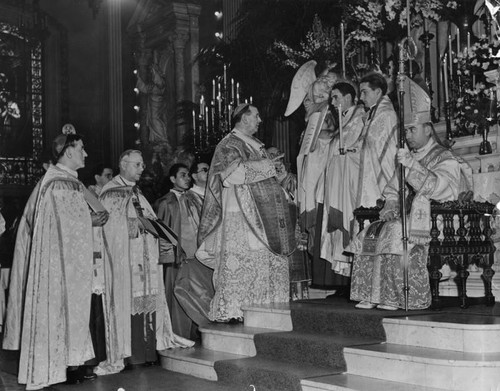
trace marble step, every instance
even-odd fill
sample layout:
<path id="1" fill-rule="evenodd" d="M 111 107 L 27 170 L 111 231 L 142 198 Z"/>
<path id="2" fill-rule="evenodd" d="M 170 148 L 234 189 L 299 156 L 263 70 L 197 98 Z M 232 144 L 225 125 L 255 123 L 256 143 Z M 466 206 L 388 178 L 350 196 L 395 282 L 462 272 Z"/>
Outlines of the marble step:
<path id="1" fill-rule="evenodd" d="M 500 385 L 500 353 L 473 353 L 442 350 L 385 343 L 345 348 L 344 355 L 347 365 L 348 374 L 371 377 L 378 379 L 437 388 L 441 388 L 459 391 L 490 391 Z"/>
<path id="2" fill-rule="evenodd" d="M 367 377 L 348 374 L 344 373 L 344 374 L 325 376 L 314 378 L 305 379 L 301 381 L 302 391 L 451 391 L 441 388 L 434 388 L 397 382 L 376 379 Z"/>
<path id="3" fill-rule="evenodd" d="M 264 328 L 283 331 L 290 331 L 293 329 L 290 312 L 290 303 L 273 303 L 275 304 L 261 305 L 246 305 L 241 307 L 244 313 L 244 323 L 246 326 Z"/>
<path id="4" fill-rule="evenodd" d="M 436 313 L 438 314 L 418 315 L 402 318 L 384 318 L 383 323 L 386 334 L 387 343 L 446 350 L 474 353 L 491 353 L 500 352 L 500 317 L 482 315 L 447 313 Z"/>
<path id="5" fill-rule="evenodd" d="M 256 350 L 254 342 L 254 335 L 260 333 L 267 333 L 281 330 L 273 330 L 265 328 L 249 327 L 245 324 L 211 323 L 199 328 L 202 335 L 202 347 L 209 350 L 247 356 L 256 356 Z"/>
<path id="6" fill-rule="evenodd" d="M 239 355 L 205 349 L 198 344 L 193 347 L 184 349 L 181 348 L 164 350 L 159 352 L 161 362 L 161 366 L 165 369 L 209 380 L 216 381 L 218 380 L 214 365 L 216 361 L 224 360 L 239 359 L 247 356 Z"/>

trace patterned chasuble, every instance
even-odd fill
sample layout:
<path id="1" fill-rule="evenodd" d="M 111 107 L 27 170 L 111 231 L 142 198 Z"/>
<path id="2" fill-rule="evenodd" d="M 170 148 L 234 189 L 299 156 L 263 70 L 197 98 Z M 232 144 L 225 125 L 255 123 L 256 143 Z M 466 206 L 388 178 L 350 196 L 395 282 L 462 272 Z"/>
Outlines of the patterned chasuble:
<path id="1" fill-rule="evenodd" d="M 89 327 L 93 253 L 92 244 L 92 227 L 89 209 L 83 195 L 83 185 L 78 179 L 59 167 L 51 166 L 33 192 L 25 209 L 19 228 L 11 276 L 11 284 L 3 346 L 8 349 L 21 350 L 20 355 L 18 381 L 31 390 L 39 389 L 66 380 L 66 367 L 80 365 L 94 357 Z"/>
<path id="2" fill-rule="evenodd" d="M 412 153 L 416 160 L 411 167 L 406 170 L 406 180 L 416 191 L 408 221 L 409 242 L 408 251 L 409 279 L 409 309 L 422 309 L 430 306 L 430 291 L 427 265 L 428 243 L 430 239 L 430 199 L 442 202 L 457 199 L 460 190 L 467 190 L 470 167 L 447 150 L 431 141 L 417 153 Z M 401 221 L 398 219 L 387 222 L 375 222 L 364 229 L 350 244 L 350 251 L 354 253 L 351 289 L 351 300 L 362 301 L 404 308 L 403 273 L 401 262 L 403 251 L 401 237 Z M 384 192 L 387 207 L 395 211 L 399 209 L 399 182 L 397 172 L 388 184 Z"/>
<path id="3" fill-rule="evenodd" d="M 267 304 L 279 302 L 287 302 L 289 298 L 289 272 L 287 255 L 295 249 L 294 228 L 289 212 L 285 192 L 277 181 L 274 165 L 267 156 L 263 144 L 252 137 L 241 135 L 233 131 L 218 145 L 211 165 L 205 202 L 201 219 L 198 239 L 200 244 L 196 257 L 207 266 L 214 269 L 214 282 L 215 294 L 210 305 L 209 319 L 217 321 L 226 321 L 232 318 L 241 318 L 243 314 L 241 307 L 247 304 Z"/>
<path id="4" fill-rule="evenodd" d="M 131 356 L 131 315 L 156 312 L 156 328 L 157 350 L 178 347 L 192 346 L 192 342 L 178 336 L 173 333 L 165 296 L 162 271 L 162 266 L 158 264 L 159 254 L 158 242 L 156 238 L 139 228 L 138 218 L 141 214 L 146 218 L 157 219 L 149 203 L 137 188 L 126 185 L 121 177 L 117 176 L 104 187 L 99 199 L 111 216 L 104 227 L 103 236 L 105 249 L 103 253 L 105 270 L 105 310 L 107 314 L 107 355 L 110 362 Z"/>

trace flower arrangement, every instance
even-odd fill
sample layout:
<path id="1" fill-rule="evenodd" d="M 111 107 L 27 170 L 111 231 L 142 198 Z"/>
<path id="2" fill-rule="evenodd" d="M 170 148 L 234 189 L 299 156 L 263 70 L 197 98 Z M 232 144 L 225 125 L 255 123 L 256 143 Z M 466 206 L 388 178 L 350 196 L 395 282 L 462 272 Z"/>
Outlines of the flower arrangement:
<path id="1" fill-rule="evenodd" d="M 392 35 L 400 36 L 401 30 L 407 26 L 407 16 L 406 1 L 402 0 L 355 0 L 347 4 L 344 14 L 348 25 L 352 26 L 349 39 L 360 42 L 372 42 L 380 38 Z M 432 21 L 438 21 L 443 19 L 443 15 L 451 10 L 456 10 L 458 6 L 457 1 L 451 0 L 412 0 L 410 3 L 411 22 L 411 27 L 417 27 L 421 25 L 425 19 Z"/>
<path id="2" fill-rule="evenodd" d="M 318 15 L 315 15 L 311 29 L 306 33 L 305 40 L 301 41 L 298 49 L 293 48 L 281 41 L 275 41 L 268 53 L 286 66 L 296 69 L 304 63 L 313 59 L 319 62 L 329 63 L 329 67 L 335 67 L 336 62 L 332 60 L 339 57 L 341 48 L 340 39 L 337 35 L 334 28 L 324 27 Z"/>
<path id="3" fill-rule="evenodd" d="M 487 129 L 497 121 L 498 102 L 497 95 L 498 70 L 500 66 L 500 41 L 496 40 L 490 42 L 487 36 L 483 36 L 467 50 L 454 59 L 457 69 L 457 76 L 455 80 L 455 91 L 456 97 L 454 108 L 455 136 L 477 134 L 479 130 Z"/>

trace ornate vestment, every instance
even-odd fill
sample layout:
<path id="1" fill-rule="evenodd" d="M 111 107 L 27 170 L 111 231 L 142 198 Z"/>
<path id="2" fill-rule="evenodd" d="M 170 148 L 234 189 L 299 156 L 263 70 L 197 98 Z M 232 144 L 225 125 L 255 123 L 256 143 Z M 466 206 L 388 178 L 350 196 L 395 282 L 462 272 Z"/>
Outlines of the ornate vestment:
<path id="1" fill-rule="evenodd" d="M 16 244 L 12 273 L 6 326 L 3 345 L 5 349 L 21 349 L 18 382 L 26 385 L 28 390 L 40 389 L 49 385 L 66 381 L 66 366 L 77 366 L 94 357 L 89 327 L 92 269 L 92 225 L 89 209 L 83 195 L 84 185 L 71 173 L 58 165 L 50 167 L 31 195 L 20 223 Z"/>
<path id="2" fill-rule="evenodd" d="M 165 279 L 165 284 L 167 301 L 171 314 L 173 330 L 177 334 L 189 339 L 193 320 L 197 325 L 207 322 L 210 302 L 214 294 L 212 283 L 213 271 L 196 260 L 194 256 L 197 246 L 197 236 L 203 201 L 201 196 L 190 189 L 184 192 L 172 190 L 159 200 L 158 207 L 158 217 L 178 235 L 178 245 L 174 247 L 171 243 L 162 243 L 160 259 L 166 268 Z"/>
<path id="3" fill-rule="evenodd" d="M 406 169 L 406 182 L 415 192 L 408 220 L 408 231 L 409 298 L 408 303 L 409 309 L 421 309 L 429 307 L 431 299 L 427 263 L 428 242 L 430 241 L 430 199 L 442 202 L 457 199 L 460 191 L 468 189 L 469 166 L 432 139 L 420 151 L 412 152 L 416 162 L 411 167 Z M 351 299 L 404 308 L 403 273 L 401 262 L 403 254 L 401 221 L 397 219 L 385 223 L 375 222 L 363 230 L 351 243 L 350 250 L 355 254 L 353 264 L 351 291 Z M 386 198 L 386 209 L 399 214 L 399 178 L 396 172 L 382 195 Z"/>
<path id="4" fill-rule="evenodd" d="M 254 138 L 234 130 L 217 145 L 209 173 L 207 192 L 200 225 L 198 239 L 200 246 L 195 256 L 204 264 L 214 269 L 214 279 L 215 295 L 211 303 L 210 320 L 226 320 L 242 317 L 241 305 L 248 304 L 287 302 L 289 298 L 289 276 L 287 256 L 295 249 L 294 225 L 290 217 L 286 195 L 276 178 L 275 168 L 262 143 Z"/>
<path id="5" fill-rule="evenodd" d="M 369 111 L 362 133 L 362 142 L 360 154 L 360 167 L 356 202 L 356 206 L 372 207 L 376 205 L 376 201 L 381 198 L 383 190 L 395 172 L 395 159 L 397 148 L 397 128 L 398 120 L 392 104 L 387 96 L 383 96 L 379 102 Z"/>
<path id="6" fill-rule="evenodd" d="M 192 342 L 173 334 L 168 308 L 166 302 L 161 265 L 158 264 L 159 255 L 158 240 L 146 231 L 139 230 L 138 213 L 133 198 L 137 196 L 144 218 L 157 219 L 149 203 L 140 192 L 135 192 L 119 175 L 104 186 L 100 198 L 101 202 L 109 213 L 109 221 L 103 226 L 105 281 L 105 291 L 104 295 L 105 307 L 108 362 L 113 363 L 131 355 L 131 315 L 149 314 L 156 313 L 156 349 L 161 350 L 176 347 L 192 346 Z"/>
<path id="7" fill-rule="evenodd" d="M 339 151 L 339 137 L 333 138 L 326 170 L 325 195 L 323 215 L 321 250 L 321 257 L 332 264 L 331 268 L 336 273 L 347 276 L 351 274 L 351 259 L 343 254 L 344 248 L 349 244 L 355 231 L 353 210 L 357 207 L 356 202 L 358 183 L 360 159 L 361 135 L 365 113 L 362 107 L 352 106 L 342 117 L 342 125 L 345 155 L 341 155 Z"/>
<path id="8" fill-rule="evenodd" d="M 334 124 L 332 114 L 328 111 L 321 129 L 322 132 L 317 139 L 312 151 L 301 149 L 297 158 L 298 185 L 297 186 L 297 200 L 301 229 L 310 234 L 309 243 L 311 254 L 314 240 L 314 229 L 316 222 L 318 211 L 318 203 L 323 203 L 325 179 L 325 172 L 328 162 L 331 140 L 327 132 L 329 131 L 333 132 Z M 307 106 L 308 110 L 308 114 L 313 114 L 312 110 L 320 111 L 326 109 L 327 102 L 313 104 L 311 103 Z M 310 116 L 308 115 L 308 121 Z"/>

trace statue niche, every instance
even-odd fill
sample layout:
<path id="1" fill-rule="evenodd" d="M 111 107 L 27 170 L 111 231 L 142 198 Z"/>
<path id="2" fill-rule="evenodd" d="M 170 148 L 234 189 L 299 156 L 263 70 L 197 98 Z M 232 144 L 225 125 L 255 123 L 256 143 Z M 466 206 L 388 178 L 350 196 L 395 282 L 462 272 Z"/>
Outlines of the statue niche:
<path id="1" fill-rule="evenodd" d="M 167 50 L 143 50 L 140 55 L 138 60 L 139 66 L 136 86 L 141 95 L 141 121 L 139 131 L 139 140 L 141 145 L 154 144 L 169 144 L 168 129 L 168 93 L 167 72 L 171 58 Z"/>

